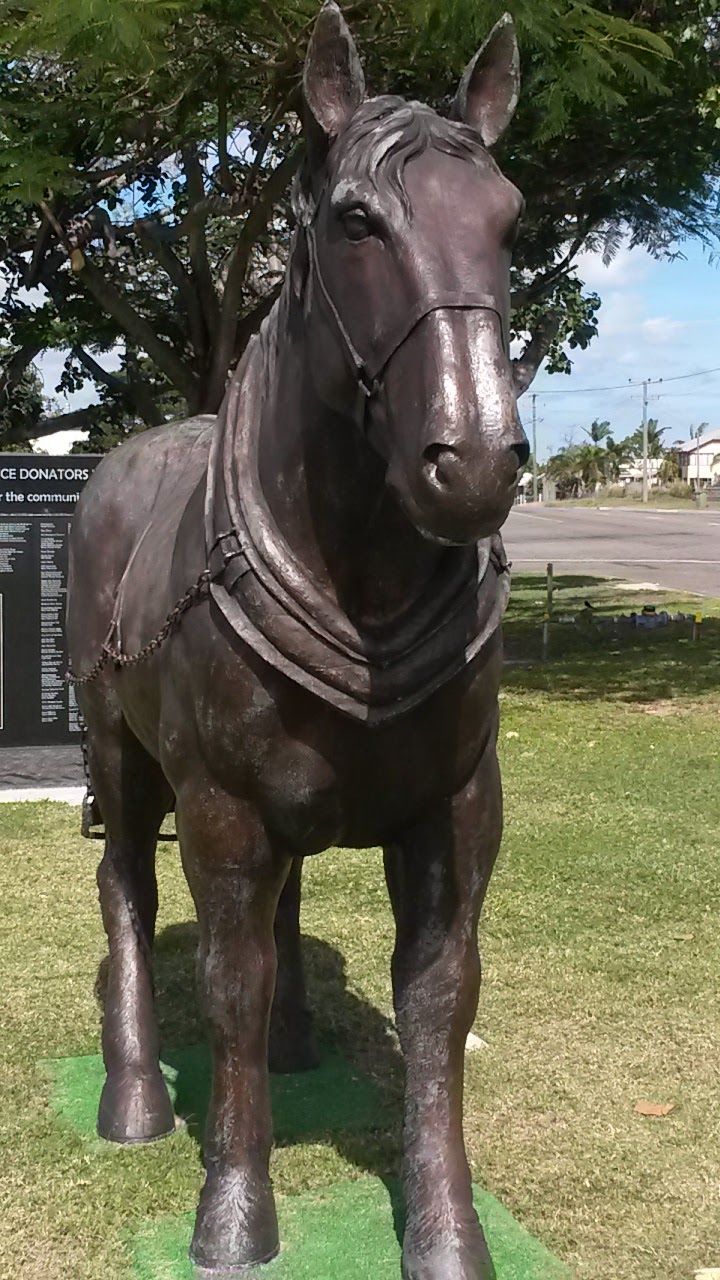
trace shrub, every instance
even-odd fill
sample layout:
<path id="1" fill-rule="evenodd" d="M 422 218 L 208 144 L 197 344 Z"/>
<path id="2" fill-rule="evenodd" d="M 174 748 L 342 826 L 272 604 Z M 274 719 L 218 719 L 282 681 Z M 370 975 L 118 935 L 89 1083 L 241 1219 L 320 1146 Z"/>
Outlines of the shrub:
<path id="1" fill-rule="evenodd" d="M 669 495 L 676 498 L 688 498 L 693 496 L 693 487 L 688 483 L 677 479 L 665 487 L 663 491 Z"/>

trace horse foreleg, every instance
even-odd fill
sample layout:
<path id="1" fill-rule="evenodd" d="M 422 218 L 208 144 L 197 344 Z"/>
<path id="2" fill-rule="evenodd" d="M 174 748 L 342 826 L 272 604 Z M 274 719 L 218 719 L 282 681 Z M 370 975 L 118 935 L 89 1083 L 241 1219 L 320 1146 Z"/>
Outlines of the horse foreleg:
<path id="1" fill-rule="evenodd" d="M 471 1179 L 464 1144 L 462 1117 L 465 1042 L 476 1012 L 480 979 L 477 933 L 478 916 L 500 840 L 502 822 L 500 781 L 493 741 L 469 785 L 443 808 L 429 815 L 385 850 L 386 873 L 396 921 L 396 940 L 392 968 L 397 1027 L 406 1063 L 403 1181 L 407 1212 L 402 1271 L 406 1280 L 492 1280 L 494 1270 L 472 1201 Z"/>
<path id="2" fill-rule="evenodd" d="M 155 871 L 155 851 L 159 827 L 173 797 L 158 764 L 144 751 L 110 701 L 98 698 L 88 711 L 90 772 L 106 831 L 105 851 L 97 872 L 101 911 L 109 948 L 109 969 L 102 1030 L 102 1044 L 106 1078 L 99 1105 L 98 1133 L 107 1140 L 124 1143 L 147 1142 L 174 1132 L 174 1109 L 159 1066 L 159 1050 L 152 979 L 152 950 L 158 901 Z"/>
<path id="3" fill-rule="evenodd" d="M 215 1270 L 246 1268 L 270 1260 L 280 1247 L 269 1169 L 272 1136 L 268 1067 L 268 1028 L 276 969 L 273 927 L 278 900 L 291 860 L 274 852 L 253 809 L 213 787 L 200 789 L 195 782 L 178 793 L 176 815 L 184 867 L 197 910 L 200 933 L 198 972 L 200 994 L 208 1024 L 212 1053 L 212 1087 L 205 1141 L 206 1180 L 200 1199 L 190 1257 L 199 1267 Z"/>
<path id="4" fill-rule="evenodd" d="M 277 974 L 269 1032 L 269 1066 L 271 1072 L 285 1073 L 309 1070 L 319 1065 L 319 1056 L 312 1026 L 312 1018 L 308 1008 L 301 945 L 300 921 L 302 858 L 294 858 L 289 875 L 281 893 L 275 921 L 275 938 L 277 957 Z"/>

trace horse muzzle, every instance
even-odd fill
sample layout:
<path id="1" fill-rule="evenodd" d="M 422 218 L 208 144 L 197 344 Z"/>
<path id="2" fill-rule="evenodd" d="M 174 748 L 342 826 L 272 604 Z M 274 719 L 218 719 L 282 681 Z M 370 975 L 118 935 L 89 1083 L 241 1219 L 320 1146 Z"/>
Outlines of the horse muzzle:
<path id="1" fill-rule="evenodd" d="M 403 475 L 391 464 L 388 474 L 388 481 L 412 522 L 426 536 L 441 543 L 468 544 L 498 531 L 510 512 L 516 493 L 519 474 L 529 456 L 529 445 L 518 421 L 510 431 L 497 433 L 498 438 L 481 448 L 468 446 L 465 442 L 449 443 L 438 441 L 426 446 L 413 476 Z"/>

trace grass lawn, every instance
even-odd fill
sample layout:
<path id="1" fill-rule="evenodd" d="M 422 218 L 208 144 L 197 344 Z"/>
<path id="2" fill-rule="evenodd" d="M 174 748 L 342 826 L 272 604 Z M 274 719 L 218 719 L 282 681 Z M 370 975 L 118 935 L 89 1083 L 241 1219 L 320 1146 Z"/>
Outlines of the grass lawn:
<path id="1" fill-rule="evenodd" d="M 484 983 L 476 1029 L 489 1046 L 467 1057 L 466 1130 L 474 1176 L 583 1280 L 691 1280 L 696 1270 L 720 1266 L 720 623 L 706 622 L 697 644 L 682 627 L 615 637 L 583 624 L 554 629 L 548 663 L 510 666 L 502 699 L 501 750 L 506 791 L 507 833 L 482 925 Z M 0 1277 L 15 1280 L 120 1280 L 131 1273 L 122 1241 L 145 1220 L 192 1210 L 203 1177 L 198 1146 L 192 1131 L 148 1148 L 118 1149 L 84 1140 L 53 1112 L 43 1058 L 97 1053 L 104 950 L 93 876 L 99 846 L 78 839 L 78 811 L 48 803 L 0 806 L 2 913 L 0 921 L 0 1149 Z M 388 1110 L 381 1132 L 289 1143 L 273 1153 L 276 1189 L 291 1194 L 397 1168 L 401 1069 L 389 1028 L 391 926 L 378 852 L 331 852 L 307 865 L 304 917 L 311 991 L 321 1029 L 380 1090 Z M 175 847 L 164 845 L 159 857 L 161 899 L 157 985 L 164 1046 L 189 1045 L 200 1035 L 193 989 L 194 927 Z M 507 636 L 516 658 L 535 655 L 544 602 L 540 580 L 517 577 Z M 590 597 L 601 614 L 643 603 L 596 579 L 558 579 L 557 610 L 570 613 Z M 666 1119 L 646 1119 L 633 1111 L 639 1099 L 675 1104 Z"/>

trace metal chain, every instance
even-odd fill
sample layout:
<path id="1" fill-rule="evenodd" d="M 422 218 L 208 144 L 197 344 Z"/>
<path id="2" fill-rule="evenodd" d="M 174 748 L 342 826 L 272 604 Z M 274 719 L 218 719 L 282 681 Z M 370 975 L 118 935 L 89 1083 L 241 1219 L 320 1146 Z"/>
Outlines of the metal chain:
<path id="1" fill-rule="evenodd" d="M 80 733 L 80 743 L 84 776 L 86 787 L 86 792 L 89 797 L 93 792 L 92 783 L 90 777 L 88 735 L 87 727 L 83 714 L 77 706 L 77 714 Z"/>
<path id="2" fill-rule="evenodd" d="M 159 631 L 146 645 L 134 654 L 128 655 L 112 648 L 107 641 L 103 644 L 100 655 L 94 665 L 86 673 L 74 674 L 71 670 L 66 673 L 66 680 L 73 686 L 85 685 L 96 679 L 108 663 L 112 663 L 118 668 L 130 667 L 140 663 L 157 651 L 178 625 L 183 615 L 202 598 L 212 578 L 211 570 L 207 567 L 195 582 L 173 607 Z"/>

